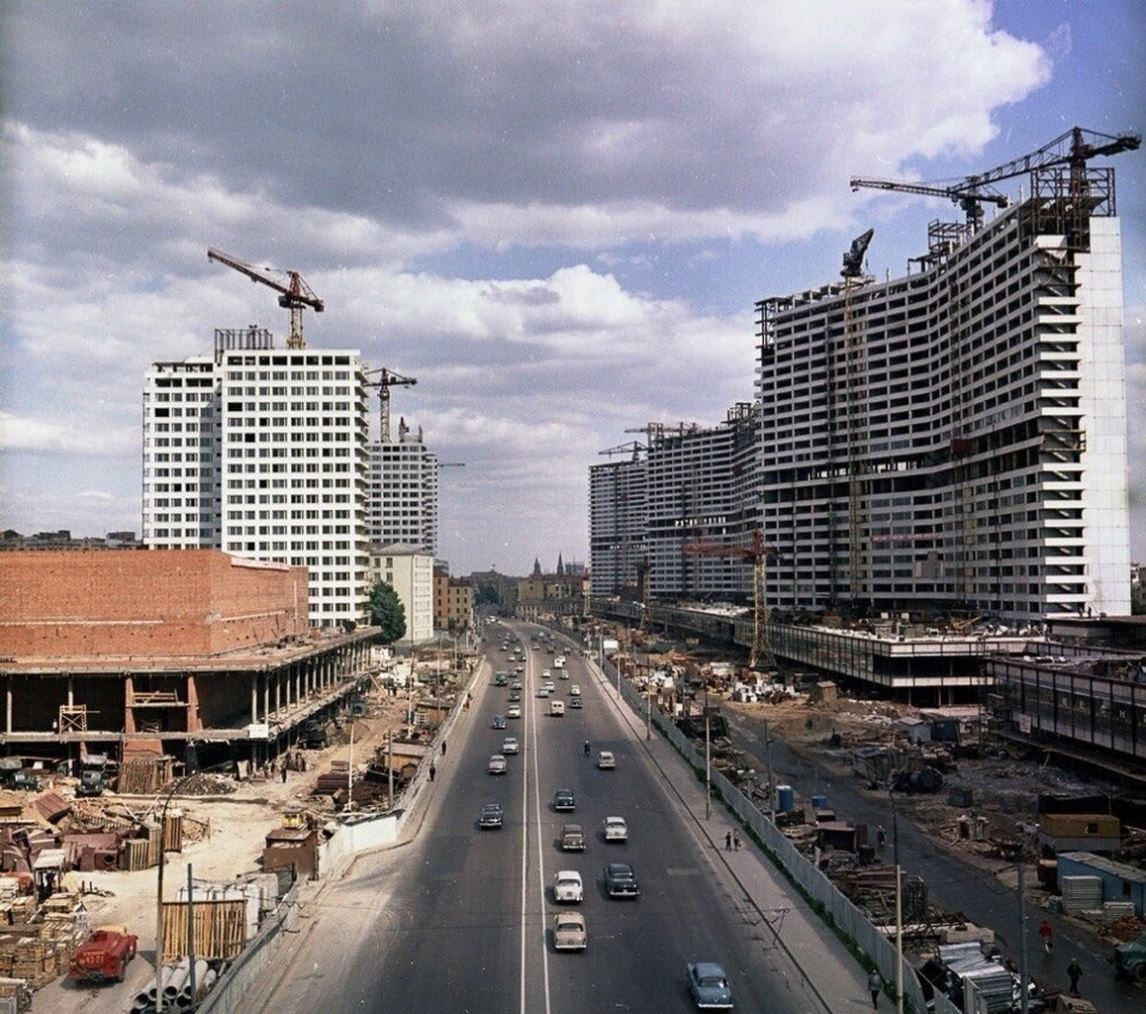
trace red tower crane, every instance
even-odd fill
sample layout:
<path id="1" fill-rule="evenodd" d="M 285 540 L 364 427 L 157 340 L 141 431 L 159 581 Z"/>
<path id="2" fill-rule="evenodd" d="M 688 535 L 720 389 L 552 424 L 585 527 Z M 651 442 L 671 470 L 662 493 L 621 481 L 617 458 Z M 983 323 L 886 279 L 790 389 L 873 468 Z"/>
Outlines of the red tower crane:
<path id="1" fill-rule="evenodd" d="M 755 530 L 751 544 L 710 543 L 700 542 L 684 543 L 680 550 L 687 555 L 701 555 L 737 559 L 751 562 L 753 566 L 753 639 L 749 656 L 749 667 L 754 670 L 776 668 L 768 631 L 768 620 L 765 584 L 767 557 L 779 555 L 776 547 L 765 543 L 762 531 Z"/>
<path id="2" fill-rule="evenodd" d="M 210 247 L 207 252 L 208 260 L 224 264 L 245 275 L 254 282 L 263 284 L 280 293 L 278 304 L 290 311 L 290 331 L 286 347 L 293 349 L 306 348 L 303 337 L 302 312 L 305 307 L 310 307 L 316 312 L 324 312 L 324 303 L 313 291 L 297 271 L 289 270 L 277 273 L 285 274 L 289 280 L 286 285 L 272 274 L 275 269 L 258 269 L 216 249 Z"/>

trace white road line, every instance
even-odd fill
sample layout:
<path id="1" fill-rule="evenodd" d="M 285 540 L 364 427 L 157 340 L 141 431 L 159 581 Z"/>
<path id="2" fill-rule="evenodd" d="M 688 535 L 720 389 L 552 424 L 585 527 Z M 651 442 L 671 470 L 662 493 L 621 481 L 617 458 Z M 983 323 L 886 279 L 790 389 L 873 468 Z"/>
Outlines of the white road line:
<path id="1" fill-rule="evenodd" d="M 522 694 L 522 720 L 524 728 L 522 739 L 522 746 L 526 753 L 522 767 L 522 845 L 521 868 L 520 961 L 520 1014 L 527 1014 L 526 999 L 526 969 L 527 947 L 526 935 L 527 917 L 527 882 L 529 823 L 527 818 L 528 810 L 528 791 L 529 777 L 528 754 L 537 752 L 530 748 L 528 735 L 530 726 L 530 716 L 525 701 L 527 700 L 529 668 L 527 664 Z"/>
<path id="2" fill-rule="evenodd" d="M 534 711 L 532 755 L 534 778 L 534 790 L 540 902 L 541 948 L 544 990 L 544 1011 L 549 1014 L 551 1006 L 548 960 L 546 898 L 546 881 L 544 855 L 544 839 L 542 831 L 542 813 L 538 762 L 539 750 L 537 746 L 537 700 L 534 696 L 533 707 Z M 532 677 L 534 672 L 532 657 L 527 669 L 528 673 Z"/>

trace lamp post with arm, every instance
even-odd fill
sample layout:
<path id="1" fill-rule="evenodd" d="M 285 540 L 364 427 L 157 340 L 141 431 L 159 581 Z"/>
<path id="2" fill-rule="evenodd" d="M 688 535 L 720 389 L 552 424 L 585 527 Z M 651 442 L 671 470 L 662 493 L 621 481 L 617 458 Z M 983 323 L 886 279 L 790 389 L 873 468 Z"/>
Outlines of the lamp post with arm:
<path id="1" fill-rule="evenodd" d="M 165 940 L 163 917 L 163 886 L 165 862 L 164 835 L 167 811 L 172 798 L 192 775 L 185 775 L 174 782 L 165 795 L 159 818 L 159 850 L 157 875 L 156 959 L 155 983 L 156 987 L 156 1013 L 161 1014 L 164 1002 L 163 989 L 163 955 Z"/>

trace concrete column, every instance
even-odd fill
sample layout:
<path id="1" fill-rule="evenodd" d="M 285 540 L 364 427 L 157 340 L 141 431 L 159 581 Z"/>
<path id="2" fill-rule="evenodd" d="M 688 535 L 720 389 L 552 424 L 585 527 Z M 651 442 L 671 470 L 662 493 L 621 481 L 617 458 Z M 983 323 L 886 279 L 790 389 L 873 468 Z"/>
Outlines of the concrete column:
<path id="1" fill-rule="evenodd" d="M 74 677 L 69 675 L 67 686 L 67 705 L 70 707 L 74 706 Z"/>
<path id="2" fill-rule="evenodd" d="M 276 715 L 281 715 L 282 707 L 282 689 L 283 675 L 281 670 L 275 670 L 274 675 L 275 703 L 275 711 Z"/>
<path id="3" fill-rule="evenodd" d="M 10 735 L 13 731 L 13 689 L 12 685 L 13 677 L 9 676 L 5 682 L 6 704 L 6 732 Z"/>
<path id="4" fill-rule="evenodd" d="M 257 687 L 258 677 L 256 673 L 252 673 L 250 677 L 250 724 L 257 724 L 258 720 L 257 707 Z"/>
<path id="5" fill-rule="evenodd" d="M 264 721 L 269 722 L 271 713 L 270 706 L 270 680 L 269 673 L 264 673 L 263 678 L 263 711 Z"/>
<path id="6" fill-rule="evenodd" d="M 302 663 L 295 663 L 292 667 L 292 677 L 291 681 L 292 691 L 292 704 L 297 706 L 300 700 L 299 691 L 299 667 Z"/>

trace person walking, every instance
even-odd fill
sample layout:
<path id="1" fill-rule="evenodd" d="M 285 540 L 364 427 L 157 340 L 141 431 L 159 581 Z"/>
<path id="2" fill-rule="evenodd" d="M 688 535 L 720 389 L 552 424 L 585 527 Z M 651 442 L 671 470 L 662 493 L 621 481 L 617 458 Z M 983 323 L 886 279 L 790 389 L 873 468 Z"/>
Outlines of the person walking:
<path id="1" fill-rule="evenodd" d="M 740 837 L 738 833 L 734 833 L 733 838 L 734 851 L 739 851 L 741 847 L 741 841 Z"/>
<path id="2" fill-rule="evenodd" d="M 1038 932 L 1043 944 L 1044 950 L 1049 955 L 1053 948 L 1053 928 L 1048 920 L 1044 919 L 1039 927 Z"/>
<path id="3" fill-rule="evenodd" d="M 725 839 L 725 851 L 732 851 L 732 843 L 733 835 L 731 830 L 726 832 Z"/>
<path id="4" fill-rule="evenodd" d="M 873 1009 L 877 1009 L 879 997 L 882 990 L 882 982 L 879 973 L 873 968 L 869 973 L 867 983 L 868 989 L 871 996 Z"/>
<path id="5" fill-rule="evenodd" d="M 283 784 L 287 783 L 288 775 L 288 767 L 285 758 L 281 765 L 281 779 Z"/>
<path id="6" fill-rule="evenodd" d="M 1079 997 L 1078 982 L 1084 971 L 1076 958 L 1072 958 L 1067 967 L 1067 974 L 1070 981 L 1070 992 L 1072 996 Z"/>
<path id="7" fill-rule="evenodd" d="M 447 747 L 446 742 L 444 739 L 441 745 L 441 754 L 444 756 L 446 753 Z"/>
<path id="8" fill-rule="evenodd" d="M 436 767 L 431 763 L 429 770 L 429 778 L 432 783 L 435 779 L 436 773 Z"/>

